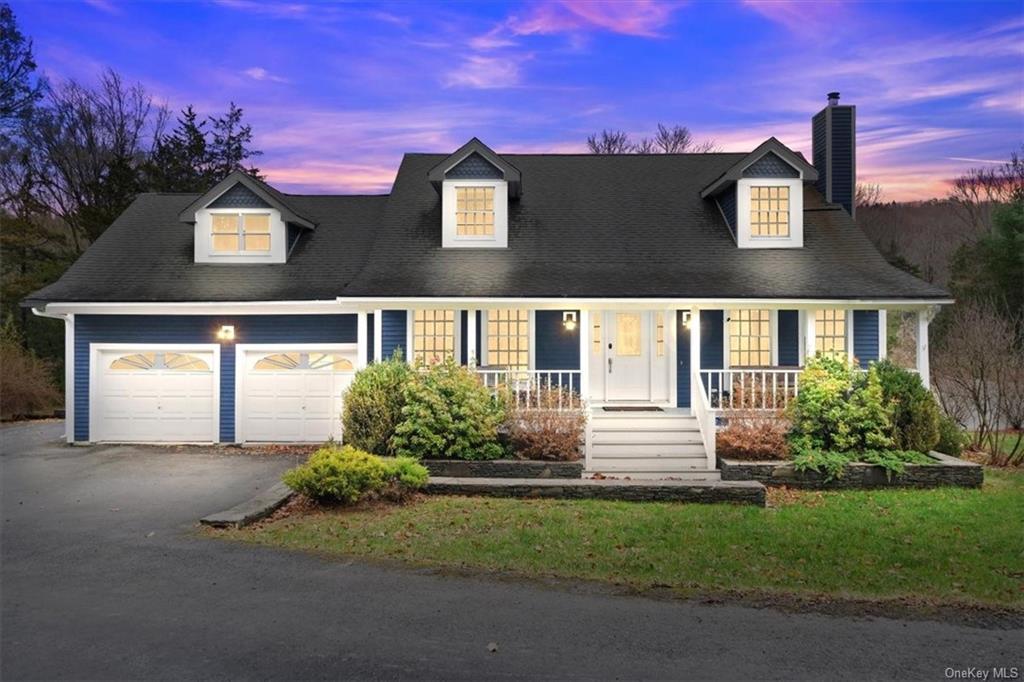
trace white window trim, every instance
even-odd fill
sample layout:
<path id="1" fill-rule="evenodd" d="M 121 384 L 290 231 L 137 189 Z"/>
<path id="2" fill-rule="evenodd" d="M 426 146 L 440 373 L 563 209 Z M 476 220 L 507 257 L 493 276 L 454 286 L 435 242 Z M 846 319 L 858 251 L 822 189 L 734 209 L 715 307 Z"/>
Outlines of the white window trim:
<path id="1" fill-rule="evenodd" d="M 803 180 L 799 178 L 743 178 L 737 181 L 737 224 L 736 235 L 738 248 L 799 248 L 803 246 Z M 753 236 L 751 232 L 750 209 L 752 187 L 787 187 L 789 191 L 789 235 L 785 237 L 763 236 Z"/>
<path id="2" fill-rule="evenodd" d="M 776 309 L 769 309 L 769 314 L 770 360 L 772 367 L 778 367 L 778 318 Z M 723 328 L 723 369 L 729 369 L 733 368 L 731 361 L 730 333 L 729 316 L 730 308 L 723 308 L 722 320 Z M 763 310 L 767 310 L 764 308 L 738 308 L 740 309 Z M 741 369 L 749 369 L 753 370 L 759 368 L 743 366 Z"/>
<path id="3" fill-rule="evenodd" d="M 243 430 L 244 418 L 245 379 L 247 372 L 247 355 L 251 352 L 285 352 L 289 351 L 308 352 L 316 351 L 325 352 L 354 352 L 359 355 L 359 343 L 317 344 L 302 343 L 292 344 L 235 344 L 235 396 L 234 427 L 235 443 L 245 443 Z M 358 370 L 358 364 L 354 363 L 356 368 L 352 373 Z"/>
<path id="4" fill-rule="evenodd" d="M 483 179 L 467 179 L 463 180 L 444 180 L 442 187 L 442 248 L 506 248 L 508 243 L 508 184 L 505 180 Z M 490 187 L 494 189 L 494 234 L 490 236 L 458 236 L 457 231 L 456 208 L 457 210 L 456 191 L 458 187 Z"/>
<path id="5" fill-rule="evenodd" d="M 212 413 L 213 421 L 213 433 L 210 441 L 197 441 L 205 442 L 220 443 L 220 366 L 221 344 L 183 344 L 151 343 L 144 344 L 130 343 L 89 343 L 89 438 L 87 442 L 94 443 L 98 432 L 98 423 L 97 419 L 99 410 L 95 409 L 98 404 L 99 370 L 99 359 L 102 351 L 171 351 L 175 352 L 188 351 L 212 352 L 212 362 L 211 369 L 213 385 Z M 162 444 L 175 444 L 174 442 L 158 441 Z M 196 441 L 182 441 L 182 443 L 191 443 Z"/>
<path id="6" fill-rule="evenodd" d="M 274 217 L 270 209 L 228 209 L 209 209 L 211 219 L 210 242 L 210 257 L 219 257 L 258 256 L 265 257 L 270 257 L 273 252 L 274 243 L 273 224 Z M 220 251 L 214 249 L 213 243 L 212 218 L 217 215 L 230 215 L 239 217 L 236 234 L 240 244 L 244 244 L 245 233 L 244 228 L 244 221 L 240 219 L 244 215 L 267 215 L 270 230 L 267 234 L 270 239 L 270 248 L 266 250 L 254 250 Z M 221 233 L 227 235 L 231 233 Z"/>
<path id="7" fill-rule="evenodd" d="M 487 366 L 483 361 L 487 360 L 489 354 L 490 336 L 488 332 L 489 309 L 480 310 L 481 315 L 480 326 L 480 349 L 478 349 L 478 366 Z M 527 369 L 531 371 L 536 369 L 536 343 L 535 330 L 536 330 L 535 319 L 536 309 L 530 308 L 528 311 L 528 365 Z M 519 306 L 509 305 L 508 308 L 522 308 Z"/>
<path id="8" fill-rule="evenodd" d="M 461 308 L 450 308 L 443 306 L 423 308 L 420 309 L 439 310 L 453 310 L 454 314 L 453 319 L 453 332 L 454 336 L 453 351 L 453 359 L 459 364 L 461 364 L 461 352 L 462 348 L 461 339 L 462 322 Z M 411 365 L 415 363 L 414 338 L 414 331 L 415 309 L 408 309 L 406 320 L 406 345 L 404 349 L 405 361 Z"/>
<path id="9" fill-rule="evenodd" d="M 204 209 L 196 212 L 194 258 L 197 263 L 239 264 L 266 263 L 286 263 L 288 247 L 287 228 L 278 209 L 268 208 L 226 208 Z M 270 251 L 258 251 L 214 252 L 213 245 L 212 215 L 230 215 L 253 214 L 269 215 L 270 231 Z"/>

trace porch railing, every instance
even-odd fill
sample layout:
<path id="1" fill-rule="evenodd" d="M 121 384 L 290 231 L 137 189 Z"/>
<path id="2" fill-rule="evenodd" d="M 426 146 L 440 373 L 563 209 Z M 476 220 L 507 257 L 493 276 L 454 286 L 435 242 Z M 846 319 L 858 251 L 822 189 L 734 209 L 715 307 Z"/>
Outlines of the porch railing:
<path id="1" fill-rule="evenodd" d="M 802 370 L 798 368 L 753 368 L 751 369 L 712 369 L 699 371 L 700 380 L 710 409 L 717 410 L 749 409 L 758 410 L 776 410 L 785 409 L 789 403 L 799 393 L 799 377 Z"/>
<path id="2" fill-rule="evenodd" d="M 698 391 L 697 398 L 692 406 L 693 414 L 698 423 L 707 460 L 707 469 L 717 469 L 716 452 L 716 417 L 705 390 Z M 701 380 L 697 372 L 693 372 L 690 380 L 694 382 Z"/>
<path id="3" fill-rule="evenodd" d="M 475 369 L 483 385 L 495 392 L 506 391 L 517 407 L 524 409 L 540 409 L 563 410 L 580 408 L 583 404 L 581 397 L 581 372 L 577 370 L 529 370 L 507 369 Z"/>

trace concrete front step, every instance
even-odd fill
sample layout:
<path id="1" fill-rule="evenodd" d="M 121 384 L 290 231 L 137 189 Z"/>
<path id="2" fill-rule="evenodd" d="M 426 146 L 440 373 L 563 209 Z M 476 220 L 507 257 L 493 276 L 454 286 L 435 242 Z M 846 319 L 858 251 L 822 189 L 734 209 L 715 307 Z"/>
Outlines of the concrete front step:
<path id="1" fill-rule="evenodd" d="M 498 497 L 582 499 L 605 499 L 635 501 L 671 501 L 709 503 L 722 502 L 765 506 L 765 487 L 760 483 L 748 481 L 695 480 L 691 481 L 675 480 L 642 481 L 615 479 L 508 479 L 431 477 L 425 489 L 427 494 L 460 495 L 478 495 Z"/>
<path id="2" fill-rule="evenodd" d="M 593 478 L 597 476 L 605 476 L 611 479 L 651 480 L 711 481 L 718 481 L 723 479 L 719 470 L 698 469 L 672 470 L 645 470 L 641 471 L 633 470 L 612 471 L 595 467 L 593 470 L 585 471 L 583 475 L 586 478 Z"/>
<path id="3" fill-rule="evenodd" d="M 706 458 L 706 454 L 702 443 L 640 443 L 625 441 L 618 443 L 598 443 L 592 442 L 589 450 L 591 458 L 620 457 L 635 457 L 639 458 L 652 457 Z"/>
<path id="4" fill-rule="evenodd" d="M 695 418 L 678 416 L 662 417 L 657 418 L 629 416 L 623 417 L 590 417 L 590 427 L 597 430 L 606 429 L 649 430 L 676 429 L 692 429 L 699 430 L 699 425 Z"/>
<path id="5" fill-rule="evenodd" d="M 601 428 L 592 430 L 592 444 L 636 444 L 659 443 L 702 443 L 702 436 L 699 429 L 669 428 L 654 430 L 646 430 Z"/>
<path id="6" fill-rule="evenodd" d="M 688 459 L 672 457 L 660 457 L 632 458 L 626 457 L 610 458 L 591 458 L 588 469 L 605 473 L 628 471 L 682 471 L 703 470 L 707 469 L 707 459 L 703 457 Z"/>

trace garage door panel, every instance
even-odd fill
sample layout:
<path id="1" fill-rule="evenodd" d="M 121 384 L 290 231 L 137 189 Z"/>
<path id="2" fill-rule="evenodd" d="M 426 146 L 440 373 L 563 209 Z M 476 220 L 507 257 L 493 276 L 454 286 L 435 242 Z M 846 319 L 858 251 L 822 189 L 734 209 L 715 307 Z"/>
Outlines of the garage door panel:
<path id="1" fill-rule="evenodd" d="M 356 356 L 355 351 L 319 350 L 298 350 L 283 347 L 274 350 L 247 351 L 243 363 L 245 374 L 240 389 L 242 436 L 246 441 L 317 442 L 341 437 L 342 390 L 351 382 Z M 344 358 L 336 363 L 325 360 L 328 355 L 332 358 Z"/>
<path id="2" fill-rule="evenodd" d="M 187 351 L 187 356 L 177 350 L 162 349 L 157 347 L 138 351 L 102 350 L 97 353 L 96 384 L 91 409 L 94 416 L 93 440 L 150 442 L 200 441 L 216 441 L 217 421 L 214 413 L 216 384 L 213 351 Z"/>

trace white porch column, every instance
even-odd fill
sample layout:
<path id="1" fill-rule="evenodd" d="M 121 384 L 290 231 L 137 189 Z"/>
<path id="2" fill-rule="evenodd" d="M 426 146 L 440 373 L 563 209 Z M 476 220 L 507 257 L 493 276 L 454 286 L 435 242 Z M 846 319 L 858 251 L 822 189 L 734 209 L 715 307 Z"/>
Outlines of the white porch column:
<path id="1" fill-rule="evenodd" d="M 383 346 L 382 341 L 382 315 L 383 311 L 377 308 L 374 312 L 374 339 L 373 358 L 376 363 L 382 361 L 382 350 Z"/>
<path id="2" fill-rule="evenodd" d="M 689 334 L 690 350 L 690 386 L 691 390 L 690 403 L 691 414 L 693 414 L 699 401 L 703 399 L 701 393 L 704 389 L 700 379 L 701 357 L 701 316 L 699 308 L 693 307 L 690 312 Z M 698 380 L 694 381 L 695 376 Z"/>
<path id="3" fill-rule="evenodd" d="M 581 308 L 578 315 L 580 372 L 580 380 L 579 389 L 581 398 L 585 401 L 590 400 L 590 357 L 588 353 L 589 345 L 589 336 L 591 332 L 590 319 L 590 311 L 586 309 Z"/>
<path id="4" fill-rule="evenodd" d="M 814 357 L 816 350 L 816 310 L 807 310 L 805 313 L 804 352 L 805 357 L 804 362 L 805 366 L 807 360 Z"/>
<path id="5" fill-rule="evenodd" d="M 918 312 L 917 348 L 916 353 L 916 363 L 918 372 L 922 382 L 926 388 L 930 388 L 929 344 L 928 339 L 928 330 L 932 315 L 932 309 L 923 309 Z M 980 348 L 978 352 L 982 352 Z"/>
<path id="6" fill-rule="evenodd" d="M 878 359 L 883 360 L 887 358 L 887 313 L 886 309 L 879 309 L 878 314 Z"/>
<path id="7" fill-rule="evenodd" d="M 467 310 L 467 332 L 466 336 L 467 342 L 467 365 L 471 367 L 479 366 L 479 350 L 477 347 L 477 312 L 474 308 Z"/>
<path id="8" fill-rule="evenodd" d="M 367 314 L 364 310 L 357 313 L 357 355 L 356 368 L 360 369 L 365 367 L 367 363 L 368 345 L 368 323 Z"/>

